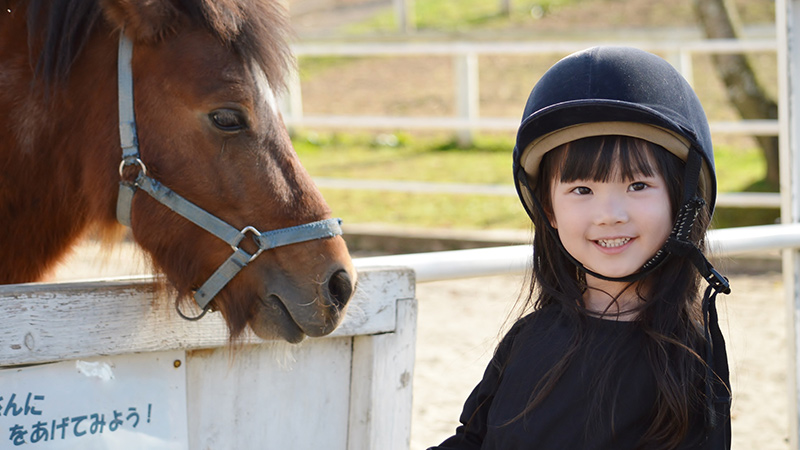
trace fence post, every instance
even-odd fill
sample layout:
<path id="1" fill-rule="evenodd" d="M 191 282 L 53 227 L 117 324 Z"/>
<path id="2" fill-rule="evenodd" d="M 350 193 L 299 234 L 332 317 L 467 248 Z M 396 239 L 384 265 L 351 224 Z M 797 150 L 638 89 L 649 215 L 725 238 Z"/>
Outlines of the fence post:
<path id="1" fill-rule="evenodd" d="M 694 86 L 693 77 L 693 62 L 692 58 L 693 54 L 692 50 L 682 47 L 678 47 L 677 49 L 668 52 L 665 57 L 678 71 L 687 81 L 692 86 Z"/>
<path id="2" fill-rule="evenodd" d="M 412 33 L 416 28 L 416 19 L 414 11 L 415 9 L 414 4 L 415 0 L 393 0 L 399 31 L 405 33 Z"/>
<path id="3" fill-rule="evenodd" d="M 800 158 L 795 157 L 800 146 L 796 130 L 800 130 L 800 74 L 797 66 L 800 62 L 800 36 L 797 32 L 797 28 L 800 24 L 800 0 L 776 0 L 776 27 L 778 42 L 777 49 L 778 55 L 779 115 L 780 185 L 782 203 L 781 216 L 782 224 L 800 223 Z M 800 429 L 800 367 L 798 367 L 798 350 L 800 346 L 800 328 L 797 323 L 800 316 L 800 251 L 793 249 L 782 250 L 783 261 L 783 278 L 786 297 L 789 352 L 789 371 L 788 384 L 790 404 L 788 409 L 789 413 L 789 428 L 790 448 L 798 449 L 798 429 Z"/>
<path id="4" fill-rule="evenodd" d="M 476 53 L 468 52 L 463 53 L 457 53 L 454 57 L 456 107 L 457 116 L 471 123 L 479 117 L 479 93 L 478 70 L 478 57 Z M 472 143 L 472 131 L 469 125 L 468 127 L 457 130 L 456 136 L 457 142 L 460 147 L 469 147 Z"/>
<path id="5" fill-rule="evenodd" d="M 679 69 L 682 74 L 689 84 L 694 87 L 693 72 L 693 55 L 692 51 L 685 48 L 681 48 L 679 52 L 679 58 L 680 64 Z"/>
<path id="6" fill-rule="evenodd" d="M 290 70 L 286 82 L 286 90 L 280 98 L 280 108 L 283 115 L 287 122 L 294 123 L 301 123 L 303 116 L 303 106 L 301 84 L 298 67 L 298 70 Z M 294 127 L 290 125 L 286 127 L 291 135 L 295 132 Z"/>
<path id="7" fill-rule="evenodd" d="M 500 14 L 503 16 L 510 16 L 511 14 L 511 0 L 500 0 Z"/>

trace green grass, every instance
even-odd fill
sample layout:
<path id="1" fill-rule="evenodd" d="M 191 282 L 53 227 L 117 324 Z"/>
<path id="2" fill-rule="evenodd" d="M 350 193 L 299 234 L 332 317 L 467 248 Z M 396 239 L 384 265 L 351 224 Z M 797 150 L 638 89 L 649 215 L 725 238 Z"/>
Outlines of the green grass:
<path id="1" fill-rule="evenodd" d="M 297 58 L 297 64 L 299 71 L 300 82 L 306 81 L 323 72 L 330 70 L 334 70 L 341 67 L 346 67 L 354 61 L 360 59 L 355 57 L 327 56 L 302 56 Z"/>
<path id="2" fill-rule="evenodd" d="M 312 176 L 338 178 L 512 185 L 511 166 L 512 137 L 476 136 L 474 146 L 466 149 L 459 148 L 446 136 L 379 135 L 334 133 L 322 134 L 312 133 L 297 135 L 293 141 L 303 164 Z M 530 223 L 516 197 L 359 191 L 325 188 L 322 192 L 335 214 L 349 223 L 378 223 L 416 227 L 475 229 L 528 229 Z M 757 148 L 743 149 L 721 145 L 715 151 L 720 192 L 738 192 L 746 189 L 764 176 L 764 163 Z M 719 209 L 714 223 L 718 228 L 772 223 L 778 215 L 777 210 L 731 209 Z"/>
<path id="3" fill-rule="evenodd" d="M 510 150 L 513 146 L 511 138 L 477 137 L 475 147 L 461 150 L 447 137 L 412 138 L 408 135 L 359 135 L 335 133 L 322 135 L 313 134 L 295 138 L 295 147 L 303 164 L 312 176 L 339 178 L 512 185 Z M 323 194 L 335 213 L 349 223 L 380 223 L 415 227 L 481 229 L 503 229 L 526 228 L 529 222 L 516 198 L 474 195 L 452 195 L 322 189 Z"/>
<path id="4" fill-rule="evenodd" d="M 643 3 L 642 7 L 621 7 L 619 0 L 512 0 L 510 15 L 501 14 L 499 0 L 413 0 L 413 19 L 417 32 L 433 31 L 451 33 L 519 28 L 529 29 L 533 31 L 544 28 L 566 31 L 607 26 L 614 27 L 694 26 L 696 22 L 690 1 L 664 2 L 651 1 Z M 390 6 L 377 15 L 362 22 L 346 26 L 345 34 L 358 35 L 394 34 L 398 32 L 394 8 Z M 745 24 L 756 24 L 772 22 L 775 16 L 774 2 L 759 0 L 735 0 L 730 3 L 736 7 L 738 20 Z"/>
<path id="5" fill-rule="evenodd" d="M 478 137 L 473 148 L 459 149 L 449 137 L 413 137 L 409 135 L 383 134 L 379 135 L 334 133 L 322 135 L 314 134 L 294 139 L 295 148 L 308 171 L 316 176 L 363 179 L 492 184 L 511 184 L 510 154 L 513 144 L 511 139 Z M 393 141 L 388 144 L 380 141 Z"/>
<path id="6" fill-rule="evenodd" d="M 434 30 L 449 32 L 463 32 L 478 29 L 499 29 L 530 20 L 532 15 L 546 14 L 556 8 L 566 5 L 578 3 L 580 0 L 563 0 L 513 1 L 511 14 L 507 16 L 500 13 L 499 2 L 495 0 L 415 0 L 413 12 L 417 31 Z M 347 28 L 347 32 L 351 34 L 394 33 L 397 28 L 396 19 L 394 9 L 390 8 L 370 19 Z"/>
<path id="7" fill-rule="evenodd" d="M 719 192 L 741 192 L 749 190 L 753 185 L 764 179 L 766 168 L 766 163 L 759 150 L 755 148 L 748 148 L 744 149 L 718 144 L 715 148 L 715 161 Z"/>

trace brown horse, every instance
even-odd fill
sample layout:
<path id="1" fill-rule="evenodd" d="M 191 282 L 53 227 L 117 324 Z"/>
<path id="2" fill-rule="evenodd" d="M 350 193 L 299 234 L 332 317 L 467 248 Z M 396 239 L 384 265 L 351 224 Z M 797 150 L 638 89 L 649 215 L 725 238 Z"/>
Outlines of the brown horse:
<path id="1" fill-rule="evenodd" d="M 108 236 L 120 228 L 115 217 L 121 161 L 117 82 L 117 54 L 122 32 L 133 45 L 131 64 L 140 161 L 151 178 L 238 230 L 275 230 L 330 218 L 330 211 L 295 154 L 274 102 L 273 89 L 278 89 L 291 62 L 287 41 L 287 20 L 277 0 L 9 0 L 0 4 L 0 91 L 0 283 L 38 281 L 88 231 L 99 230 Z M 355 274 L 345 243 L 339 235 L 265 250 L 227 283 L 209 305 L 224 316 L 234 340 L 248 324 L 261 338 L 298 342 L 306 336 L 327 335 L 338 325 L 354 289 Z M 231 256 L 232 246 L 171 210 L 141 191 L 133 196 L 129 214 L 133 237 L 185 301 Z M 242 232 L 241 248 L 256 255 L 252 232 Z"/>

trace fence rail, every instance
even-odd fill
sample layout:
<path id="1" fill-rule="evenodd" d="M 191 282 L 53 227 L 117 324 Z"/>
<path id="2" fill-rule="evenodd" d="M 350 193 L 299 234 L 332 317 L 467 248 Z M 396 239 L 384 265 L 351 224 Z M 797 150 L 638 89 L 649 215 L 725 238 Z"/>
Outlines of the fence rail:
<path id="1" fill-rule="evenodd" d="M 417 282 L 426 282 L 484 276 L 523 273 L 529 266 L 532 255 L 532 247 L 528 245 L 509 246 L 479 249 L 458 250 L 441 252 L 383 256 L 359 258 L 354 261 L 358 268 L 387 266 L 408 267 L 415 271 Z M 713 256 L 717 257 L 794 248 L 800 248 L 800 224 L 770 225 L 712 230 L 708 232 L 708 246 Z"/>
<path id="2" fill-rule="evenodd" d="M 385 180 L 344 179 L 338 178 L 314 177 L 314 180 L 318 187 L 323 188 L 349 190 L 360 190 L 431 194 L 483 195 L 492 196 L 517 197 L 517 193 L 512 185 L 502 185 L 467 183 L 449 183 Z M 721 207 L 760 208 L 780 208 L 781 204 L 780 193 L 744 192 L 740 193 L 720 193 L 717 198 L 716 206 Z"/>
<path id="3" fill-rule="evenodd" d="M 372 56 L 427 55 L 481 54 L 549 54 L 570 53 L 598 45 L 622 45 L 620 41 L 593 41 L 586 41 L 485 42 L 469 41 L 425 42 L 327 43 L 298 43 L 293 46 L 294 53 L 298 56 Z M 667 42 L 644 40 L 640 41 L 626 40 L 624 45 L 637 47 L 648 51 L 661 53 L 711 54 L 765 52 L 776 52 L 778 42 L 774 39 L 706 39 Z"/>

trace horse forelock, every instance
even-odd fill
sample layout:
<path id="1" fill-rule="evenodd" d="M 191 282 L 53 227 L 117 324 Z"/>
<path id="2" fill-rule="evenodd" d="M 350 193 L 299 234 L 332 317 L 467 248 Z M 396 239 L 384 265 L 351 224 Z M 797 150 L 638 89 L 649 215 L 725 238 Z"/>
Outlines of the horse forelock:
<path id="1" fill-rule="evenodd" d="M 191 26 L 204 28 L 226 46 L 232 49 L 245 61 L 253 61 L 262 69 L 273 88 L 280 89 L 284 87 L 286 71 L 292 67 L 292 59 L 288 39 L 291 33 L 285 10 L 278 1 L 266 0 L 27 0 L 28 47 L 37 72 L 48 84 L 66 79 L 73 64 L 97 28 L 104 25 L 112 30 L 124 29 L 134 41 L 153 43 L 167 39 L 182 31 L 182 26 Z"/>
<path id="2" fill-rule="evenodd" d="M 243 59 L 255 62 L 265 74 L 271 87 L 278 90 L 283 89 L 285 85 L 285 75 L 292 65 L 291 51 L 287 40 L 291 33 L 289 23 L 285 12 L 279 2 L 266 0 L 204 0 L 206 23 L 218 38 L 235 49 Z"/>

